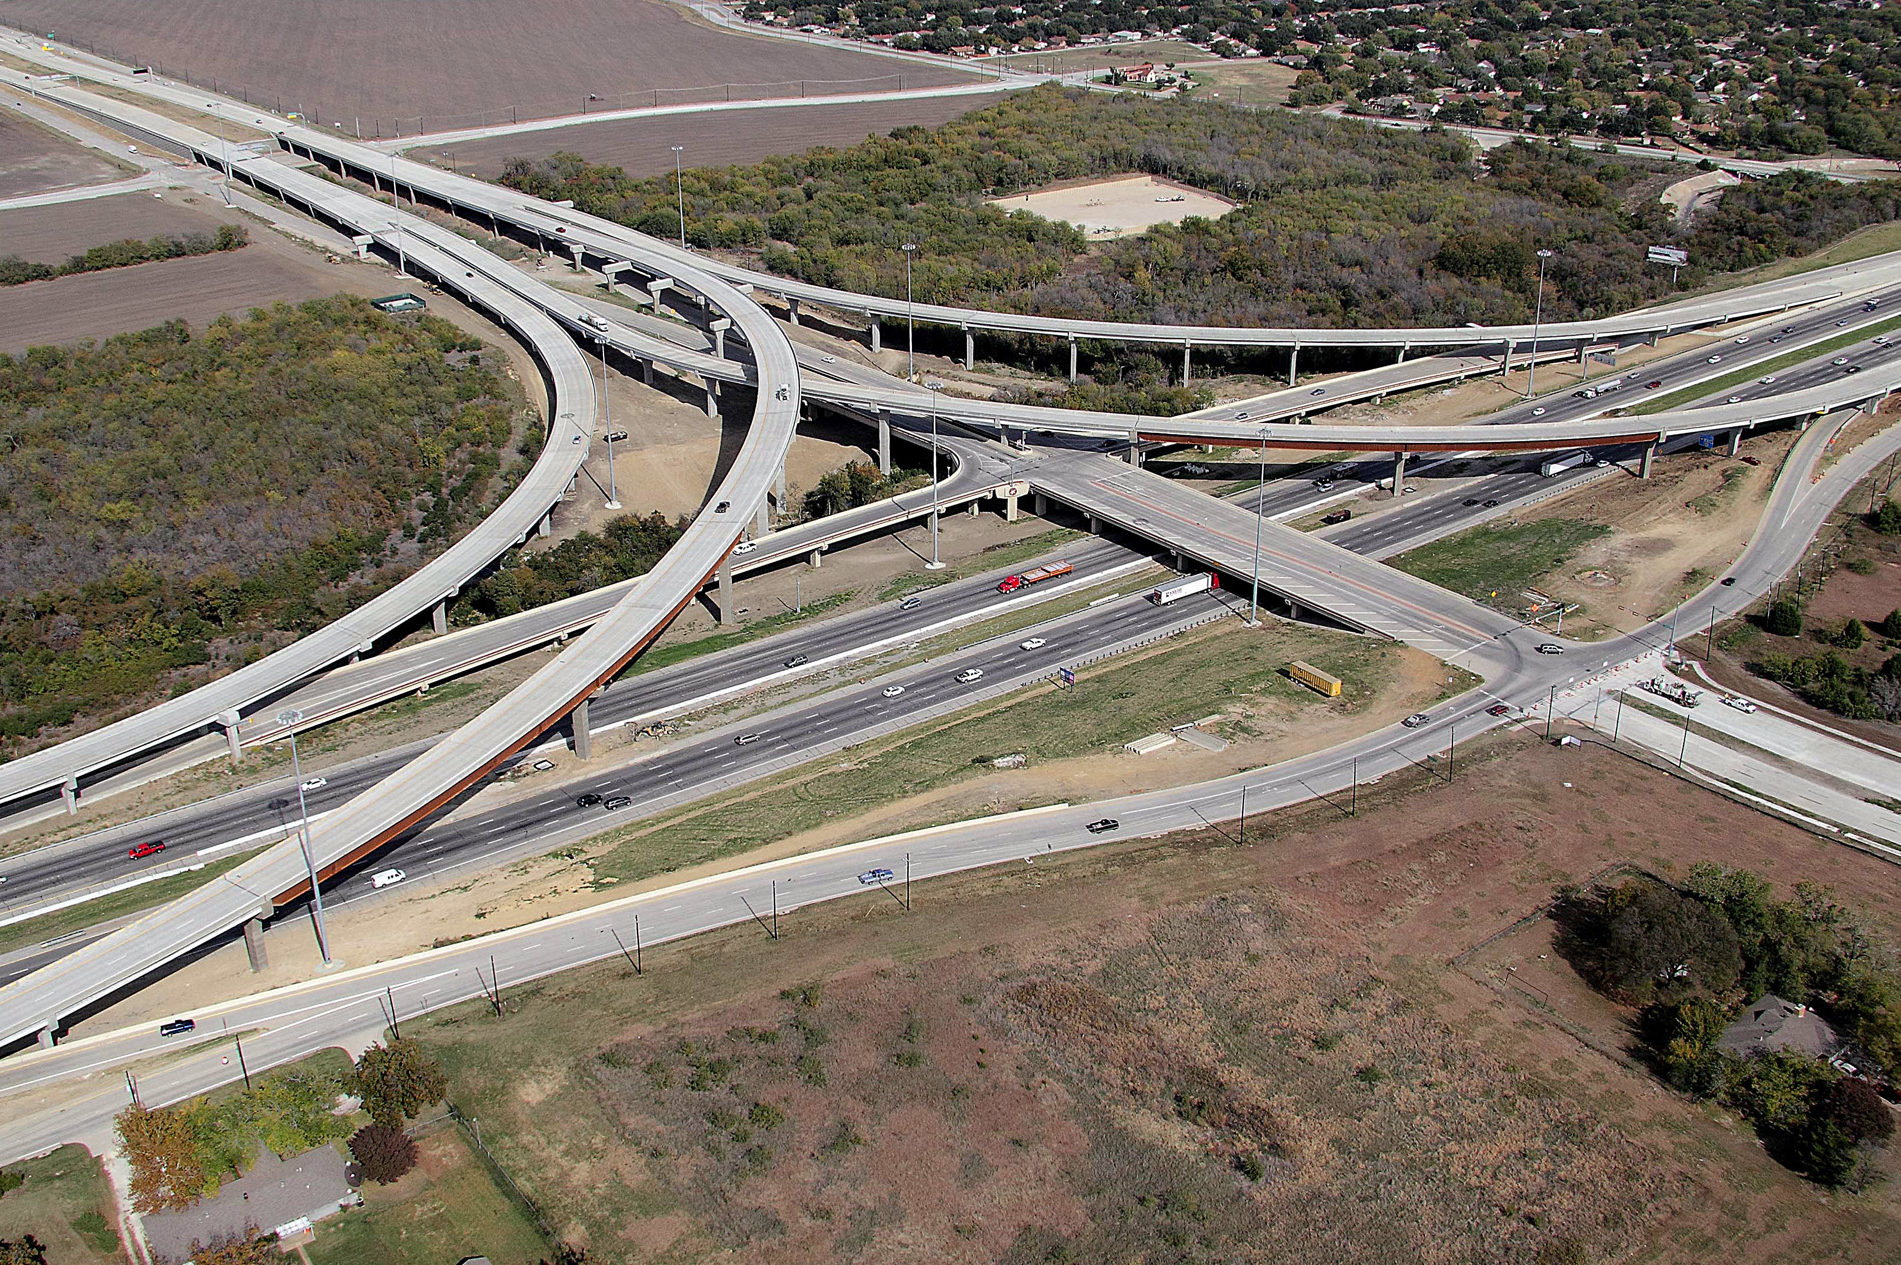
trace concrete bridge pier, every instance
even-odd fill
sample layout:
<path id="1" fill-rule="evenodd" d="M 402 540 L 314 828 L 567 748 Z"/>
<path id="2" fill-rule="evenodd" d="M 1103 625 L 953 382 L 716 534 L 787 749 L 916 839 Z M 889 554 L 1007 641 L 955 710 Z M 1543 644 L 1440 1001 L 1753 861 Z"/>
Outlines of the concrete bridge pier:
<path id="1" fill-rule="evenodd" d="M 374 245 L 374 237 L 370 235 L 353 235 L 352 239 L 355 257 L 360 261 L 366 261 L 369 257 L 370 248 Z"/>
<path id="2" fill-rule="evenodd" d="M 714 417 L 718 415 L 718 384 L 716 380 L 708 379 L 703 379 L 703 385 L 705 392 L 704 411 L 707 417 Z"/>
<path id="3" fill-rule="evenodd" d="M 822 547 L 809 551 L 807 560 L 809 567 L 815 570 L 822 568 L 822 559 L 824 551 Z"/>
<path id="4" fill-rule="evenodd" d="M 1068 339 L 1069 351 L 1069 360 L 1068 379 L 1071 384 L 1078 382 L 1078 343 L 1076 337 L 1072 336 Z"/>
<path id="5" fill-rule="evenodd" d="M 1743 432 L 1743 428 L 1737 427 L 1730 432 L 1726 451 L 1726 455 L 1733 458 L 1739 455 Z"/>
<path id="6" fill-rule="evenodd" d="M 40 1029 L 36 1035 L 37 1042 L 40 1048 L 47 1049 L 53 1048 L 55 1044 L 55 1034 L 59 1021 L 55 1018 L 48 1021 L 46 1025 Z"/>
<path id="7" fill-rule="evenodd" d="M 721 562 L 717 575 L 717 599 L 716 622 L 723 626 L 734 622 L 732 590 L 733 578 L 731 561 L 729 557 Z"/>
<path id="8" fill-rule="evenodd" d="M 877 354 L 881 352 L 881 323 L 877 317 L 867 313 L 869 346 L 872 353 Z"/>
<path id="9" fill-rule="evenodd" d="M 537 536 L 544 539 L 552 535 L 552 510 L 542 516 L 537 525 Z"/>
<path id="10" fill-rule="evenodd" d="M 1515 341 L 1507 340 L 1502 363 L 1501 376 L 1510 375 L 1512 364 L 1512 360 L 1516 346 Z"/>
<path id="11" fill-rule="evenodd" d="M 227 709 L 217 714 L 216 721 L 225 731 L 229 756 L 233 765 L 242 763 L 242 751 L 239 736 L 241 719 L 237 709 Z"/>
<path id="12" fill-rule="evenodd" d="M 709 328 L 714 340 L 714 355 L 721 359 L 725 359 L 725 340 L 726 334 L 732 327 L 732 319 L 725 317 L 715 318 L 710 324 Z"/>
<path id="13" fill-rule="evenodd" d="M 1093 515 L 1087 515 L 1087 526 L 1088 530 L 1091 535 L 1101 535 L 1101 527 L 1099 519 Z"/>
<path id="14" fill-rule="evenodd" d="M 769 498 L 762 496 L 756 507 L 753 534 L 757 536 L 766 534 L 771 528 L 771 511 Z"/>
<path id="15" fill-rule="evenodd" d="M 773 494 L 780 514 L 788 513 L 787 500 L 786 468 L 784 461 L 779 464 L 776 474 Z"/>
<path id="16" fill-rule="evenodd" d="M 581 243 L 567 243 L 573 258 L 572 270 L 578 272 L 584 270 L 582 261 L 584 248 Z"/>
<path id="17" fill-rule="evenodd" d="M 653 383 L 654 364 L 651 359 L 641 359 L 640 363 L 643 385 L 651 387 Z"/>
<path id="18" fill-rule="evenodd" d="M 790 297 L 786 299 L 788 314 L 788 322 L 796 328 L 799 324 L 799 302 L 797 298 Z"/>
<path id="19" fill-rule="evenodd" d="M 1130 431 L 1128 438 L 1128 447 L 1125 453 L 1125 458 L 1128 464 L 1138 468 L 1142 467 L 1142 451 L 1140 447 L 1139 432 Z"/>
<path id="20" fill-rule="evenodd" d="M 1297 385 L 1297 369 L 1299 348 L 1296 343 L 1289 349 L 1289 361 L 1287 382 L 1290 388 Z"/>
<path id="21" fill-rule="evenodd" d="M 1407 458 L 1407 452 L 1402 450 L 1395 453 L 1393 492 L 1395 497 L 1403 496 Z"/>
<path id="22" fill-rule="evenodd" d="M 876 452 L 879 469 L 881 474 L 888 477 L 891 472 L 891 410 L 881 408 L 877 412 L 877 448 Z"/>
<path id="23" fill-rule="evenodd" d="M 1016 523 L 1019 517 L 1018 494 L 1013 490 L 1006 490 L 999 494 L 1004 503 L 1003 517 L 1006 523 Z"/>
<path id="24" fill-rule="evenodd" d="M 1046 520 L 1048 516 L 1048 501 L 1046 495 L 1040 491 L 1032 491 L 1032 512 L 1034 516 Z"/>
<path id="25" fill-rule="evenodd" d="M 1183 386 L 1190 384 L 1192 368 L 1191 360 L 1192 352 L 1192 344 L 1184 341 L 1182 356 L 1182 370 L 1181 381 Z"/>
<path id="26" fill-rule="evenodd" d="M 1395 364 L 1403 364 L 1405 361 L 1410 349 L 1410 344 L 1402 344 L 1398 352 Z"/>
<path id="27" fill-rule="evenodd" d="M 79 799 L 79 784 L 76 776 L 70 776 L 62 783 L 61 794 L 67 815 L 76 815 L 78 811 Z"/>
<path id="28" fill-rule="evenodd" d="M 965 346 L 964 363 L 965 371 L 974 370 L 974 333 L 969 326 L 963 326 Z"/>
<path id="29" fill-rule="evenodd" d="M 266 946 L 263 938 L 264 924 L 264 914 L 261 910 L 258 915 L 244 923 L 242 933 L 250 969 L 254 973 L 262 972 L 268 965 Z"/>
<path id="30" fill-rule="evenodd" d="M 438 636 L 447 634 L 446 604 L 447 596 L 437 602 L 431 610 L 431 619 L 433 632 Z"/>
<path id="31" fill-rule="evenodd" d="M 621 280 L 621 274 L 628 272 L 632 265 L 626 261 L 611 261 L 604 264 L 601 270 L 607 291 L 610 295 L 624 293 L 625 288 Z"/>
<path id="32" fill-rule="evenodd" d="M 577 758 L 583 761 L 590 761 L 592 757 L 591 734 L 589 720 L 589 698 L 583 698 L 569 714 L 573 750 Z"/>
<path id="33" fill-rule="evenodd" d="M 1653 463 L 1657 448 L 1657 442 L 1653 440 L 1645 446 L 1641 459 L 1638 478 L 1646 479 L 1650 477 Z"/>

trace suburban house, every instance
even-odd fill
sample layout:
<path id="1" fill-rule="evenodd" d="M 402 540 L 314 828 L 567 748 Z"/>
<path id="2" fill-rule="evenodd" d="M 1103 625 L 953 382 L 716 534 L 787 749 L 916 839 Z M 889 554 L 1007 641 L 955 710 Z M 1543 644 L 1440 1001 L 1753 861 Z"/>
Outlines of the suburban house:
<path id="1" fill-rule="evenodd" d="M 1716 1048 L 1733 1055 L 1745 1057 L 1758 1052 L 1790 1052 L 1827 1060 L 1840 1049 L 1843 1043 L 1831 1026 L 1809 1007 L 1767 994 L 1746 1008 L 1743 1014 L 1723 1031 Z"/>

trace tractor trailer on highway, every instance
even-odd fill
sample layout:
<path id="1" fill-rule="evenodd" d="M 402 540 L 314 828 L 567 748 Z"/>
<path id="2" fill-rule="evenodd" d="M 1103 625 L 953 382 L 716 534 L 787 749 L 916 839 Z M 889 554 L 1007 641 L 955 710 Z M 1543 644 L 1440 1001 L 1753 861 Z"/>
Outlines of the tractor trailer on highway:
<path id="1" fill-rule="evenodd" d="M 1583 451 L 1578 451 L 1568 455 L 1546 461 L 1540 467 L 1540 474 L 1545 477 L 1553 477 L 1564 471 L 1581 465 L 1590 460 L 1590 453 Z"/>
<path id="2" fill-rule="evenodd" d="M 1185 597 L 1220 587 L 1217 578 L 1211 573 L 1203 573 L 1182 578 L 1157 587 L 1147 595 L 1150 602 L 1156 605 L 1165 605 Z"/>
<path id="3" fill-rule="evenodd" d="M 1033 585 L 1043 581 L 1070 574 L 1074 568 L 1066 561 L 1059 560 L 1025 572 L 1004 577 L 997 585 L 997 590 L 1002 593 L 1013 593 L 1026 586 Z"/>

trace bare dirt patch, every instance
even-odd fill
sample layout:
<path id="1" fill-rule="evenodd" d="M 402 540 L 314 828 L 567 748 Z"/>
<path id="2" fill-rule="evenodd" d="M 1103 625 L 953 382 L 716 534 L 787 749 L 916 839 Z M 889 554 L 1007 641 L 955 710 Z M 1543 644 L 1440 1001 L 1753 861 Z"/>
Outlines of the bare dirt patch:
<path id="1" fill-rule="evenodd" d="M 11 197 L 103 182 L 123 174 L 111 163 L 60 136 L 36 122 L 0 108 L 0 197 Z M 5 253 L 21 253 L 5 234 L 0 234 L 0 241 L 6 241 Z"/>
<path id="2" fill-rule="evenodd" d="M 990 204 L 1005 210 L 1027 210 L 1045 218 L 1068 222 L 1088 234 L 1092 240 L 1111 240 L 1165 223 L 1178 223 L 1191 216 L 1217 219 L 1240 204 L 1200 190 L 1149 175 L 1129 175 L 1059 185 L 1018 196 L 989 199 Z"/>
<path id="3" fill-rule="evenodd" d="M 760 110 L 716 112 L 609 121 L 512 135 L 455 145 L 450 152 L 458 170 L 493 180 L 511 157 L 537 159 L 558 151 L 578 152 L 595 164 L 615 164 L 637 178 L 673 170 L 672 144 L 684 146 L 682 161 L 689 167 L 751 164 L 773 156 L 798 154 L 822 146 L 845 147 L 903 126 L 933 127 L 994 103 L 1006 94 L 918 98 L 869 103 L 799 105 Z M 425 144 L 409 155 L 427 161 L 448 161 Z"/>
<path id="4" fill-rule="evenodd" d="M 1597 748 L 1563 751 L 1501 739 L 1450 787 L 1381 787 L 1356 821 L 1305 809 L 1263 823 L 1266 841 L 1243 850 L 1210 833 L 955 878 L 923 887 L 910 916 L 887 899 L 816 908 L 794 916 L 776 945 L 747 929 L 649 953 L 645 977 L 603 966 L 516 990 L 504 1020 L 468 1005 L 417 1026 L 453 1069 L 453 1094 L 567 1234 L 601 1256 L 782 1260 L 1040 1260 L 1069 1243 L 1077 1260 L 1138 1258 L 1149 1243 L 1202 1242 L 1235 1261 L 1621 1259 L 1696 1262 L 1727 1256 L 1883 1261 L 1901 1225 L 1892 1186 L 1861 1196 L 1827 1195 L 1777 1165 L 1737 1126 L 1670 1093 L 1624 1053 L 1628 1016 L 1576 987 L 1540 920 L 1512 929 L 1560 885 L 1626 862 L 1677 875 L 1702 859 L 1752 867 L 1782 886 L 1814 878 L 1890 935 L 1901 922 L 1892 869 Z"/>
<path id="5" fill-rule="evenodd" d="M 70 255 L 101 244 L 127 239 L 214 231 L 220 224 L 244 222 L 240 216 L 216 213 L 201 203 L 190 204 L 178 195 L 155 197 L 149 190 L 63 204 L 0 211 L 0 237 L 5 252 L 36 262 L 59 263 Z"/>
<path id="6" fill-rule="evenodd" d="M 619 105 L 622 94 L 723 84 L 779 85 L 770 95 L 799 95 L 798 81 L 806 81 L 808 95 L 869 90 L 888 77 L 890 87 L 965 82 L 966 72 L 864 53 L 715 29 L 664 0 L 417 0 L 396 12 L 377 0 L 325 0 L 315 6 L 259 6 L 235 0 L 184 0 L 167 6 L 164 23 L 154 23 L 143 0 L 26 0 L 7 6 L 11 26 L 58 31 L 60 37 L 125 60 L 156 65 L 165 76 L 213 86 L 257 104 L 352 128 L 360 116 L 364 135 L 395 135 L 399 116 L 406 135 L 424 130 L 507 121 L 512 106 L 520 118 L 583 112 L 592 93 L 604 105 Z"/>

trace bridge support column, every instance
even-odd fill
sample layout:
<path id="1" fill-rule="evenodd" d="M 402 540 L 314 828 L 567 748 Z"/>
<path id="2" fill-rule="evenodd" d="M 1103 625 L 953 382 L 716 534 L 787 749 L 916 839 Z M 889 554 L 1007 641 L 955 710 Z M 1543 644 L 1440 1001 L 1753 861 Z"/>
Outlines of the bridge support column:
<path id="1" fill-rule="evenodd" d="M 808 553 L 808 563 L 809 567 L 815 570 L 822 567 L 823 550 L 815 548 Z"/>
<path id="2" fill-rule="evenodd" d="M 1142 464 L 1142 452 L 1140 446 L 1139 435 L 1135 432 L 1131 432 L 1128 438 L 1128 447 L 1125 453 L 1125 459 L 1128 464 L 1140 468 Z"/>
<path id="3" fill-rule="evenodd" d="M 799 303 L 796 298 L 788 297 L 786 301 L 787 305 L 789 323 L 795 327 L 799 325 Z"/>
<path id="4" fill-rule="evenodd" d="M 443 635 L 447 634 L 446 605 L 446 598 L 437 602 L 431 610 L 432 629 L 436 635 Z"/>
<path id="5" fill-rule="evenodd" d="M 266 949 L 263 937 L 263 922 L 261 916 L 246 921 L 242 930 L 245 947 L 250 968 L 253 973 L 261 972 L 268 964 Z"/>
<path id="6" fill-rule="evenodd" d="M 976 499 L 966 503 L 965 509 L 966 517 L 974 519 L 980 514 L 980 507 Z"/>
<path id="7" fill-rule="evenodd" d="M 1192 368 L 1192 344 L 1185 342 L 1183 346 L 1182 361 L 1182 370 L 1181 381 L 1183 386 L 1190 384 Z"/>
<path id="8" fill-rule="evenodd" d="M 240 717 L 236 709 L 226 709 L 218 714 L 215 721 L 224 729 L 226 738 L 229 757 L 234 765 L 242 763 L 242 751 L 239 737 Z"/>
<path id="9" fill-rule="evenodd" d="M 705 392 L 704 413 L 709 417 L 714 417 L 718 415 L 718 400 L 717 383 L 712 380 L 705 380 L 703 384 Z"/>
<path id="10" fill-rule="evenodd" d="M 569 716 L 574 754 L 582 761 L 590 761 L 592 757 L 591 734 L 589 723 L 589 699 L 584 698 L 574 707 Z"/>
<path id="11" fill-rule="evenodd" d="M 1069 360 L 1068 381 L 1073 384 L 1078 381 L 1078 342 L 1072 335 L 1069 340 Z"/>
<path id="12" fill-rule="evenodd" d="M 1018 496 L 1014 491 L 1003 493 L 1004 507 L 1004 519 L 1006 523 L 1016 523 L 1019 517 Z"/>
<path id="13" fill-rule="evenodd" d="M 1732 430 L 1729 435 L 1726 456 L 1735 457 L 1739 455 L 1741 442 L 1743 435 L 1743 429 L 1739 427 Z"/>
<path id="14" fill-rule="evenodd" d="M 654 363 L 651 359 L 641 359 L 640 364 L 643 384 L 650 387 L 653 385 Z"/>
<path id="15" fill-rule="evenodd" d="M 1287 381 L 1290 388 L 1297 385 L 1297 369 L 1299 348 L 1297 344 L 1290 348 L 1289 357 L 1288 376 Z"/>
<path id="16" fill-rule="evenodd" d="M 583 246 L 579 243 L 569 243 L 569 249 L 573 257 L 572 269 L 577 272 L 582 271 Z"/>
<path id="17" fill-rule="evenodd" d="M 79 788 L 77 778 L 69 776 L 61 786 L 61 794 L 67 815 L 76 815 L 78 811 L 79 799 Z"/>
<path id="18" fill-rule="evenodd" d="M 1093 515 L 1087 515 L 1087 524 L 1089 533 L 1093 535 L 1101 535 L 1101 527 L 1099 519 Z"/>
<path id="19" fill-rule="evenodd" d="M 620 276 L 632 267 L 627 261 L 609 261 L 604 264 L 601 270 L 607 292 L 611 295 L 623 293 L 623 286 Z"/>
<path id="20" fill-rule="evenodd" d="M 716 622 L 721 625 L 731 625 L 734 621 L 734 614 L 732 590 L 733 580 L 731 559 L 722 560 L 718 570 L 717 587 L 717 611 Z"/>
<path id="21" fill-rule="evenodd" d="M 1587 343 L 1581 340 L 1577 350 L 1577 363 L 1581 366 L 1587 365 L 1588 349 Z"/>
<path id="22" fill-rule="evenodd" d="M 725 359 L 725 335 L 731 329 L 732 323 L 730 318 L 720 317 L 710 323 L 709 328 L 714 340 L 714 355 L 721 359 Z"/>
<path id="23" fill-rule="evenodd" d="M 544 539 L 552 535 L 552 510 L 542 516 L 537 525 L 537 536 Z"/>
<path id="24" fill-rule="evenodd" d="M 1502 363 L 1501 376 L 1510 375 L 1512 364 L 1512 358 L 1515 351 L 1515 341 L 1507 340 Z"/>
<path id="25" fill-rule="evenodd" d="M 786 469 L 783 460 L 777 469 L 774 488 L 774 494 L 779 514 L 784 515 L 787 511 L 787 500 Z"/>
<path id="26" fill-rule="evenodd" d="M 37 1042 L 40 1048 L 53 1048 L 55 1044 L 55 1033 L 57 1026 L 57 1020 L 53 1020 L 37 1032 Z"/>
<path id="27" fill-rule="evenodd" d="M 1032 496 L 1032 514 L 1039 518 L 1048 519 L 1048 503 L 1046 495 L 1040 491 L 1033 491 Z"/>
<path id="28" fill-rule="evenodd" d="M 1402 344 L 1397 355 L 1396 364 L 1403 364 L 1410 349 L 1409 344 Z"/>
<path id="29" fill-rule="evenodd" d="M 868 315 L 869 325 L 868 333 L 870 350 L 874 354 L 881 353 L 881 324 L 877 317 Z"/>
<path id="30" fill-rule="evenodd" d="M 1395 453 L 1393 492 L 1395 497 L 1399 497 L 1403 495 L 1407 457 L 1407 453 L 1402 450 Z"/>
<path id="31" fill-rule="evenodd" d="M 753 534 L 758 536 L 768 533 L 771 528 L 771 511 L 769 499 L 762 496 L 756 507 Z"/>
<path id="32" fill-rule="evenodd" d="M 963 329 L 965 344 L 964 367 L 967 371 L 974 369 L 974 334 L 968 326 Z"/>
<path id="33" fill-rule="evenodd" d="M 1641 459 L 1639 477 L 1645 479 L 1650 477 L 1654 458 L 1657 448 L 1657 443 L 1653 441 L 1645 446 Z"/>
<path id="34" fill-rule="evenodd" d="M 355 257 L 360 261 L 366 261 L 369 257 L 370 248 L 374 245 L 374 237 L 370 235 L 353 235 L 352 239 Z"/>
<path id="35" fill-rule="evenodd" d="M 891 415 L 889 409 L 879 409 L 877 413 L 877 444 L 876 453 L 880 474 L 888 477 L 891 472 Z"/>

